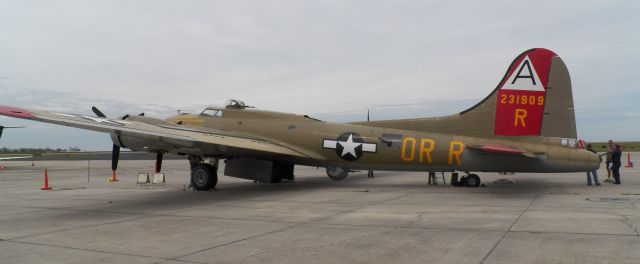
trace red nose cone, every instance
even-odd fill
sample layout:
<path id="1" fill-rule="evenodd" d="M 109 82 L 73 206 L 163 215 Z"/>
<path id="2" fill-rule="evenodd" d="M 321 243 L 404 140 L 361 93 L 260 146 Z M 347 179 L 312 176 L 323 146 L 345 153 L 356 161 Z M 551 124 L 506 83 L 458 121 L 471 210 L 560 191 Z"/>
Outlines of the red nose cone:
<path id="1" fill-rule="evenodd" d="M 2 115 L 16 118 L 31 119 L 35 119 L 36 117 L 30 112 L 29 111 L 13 107 L 7 106 L 0 106 L 0 115 Z"/>

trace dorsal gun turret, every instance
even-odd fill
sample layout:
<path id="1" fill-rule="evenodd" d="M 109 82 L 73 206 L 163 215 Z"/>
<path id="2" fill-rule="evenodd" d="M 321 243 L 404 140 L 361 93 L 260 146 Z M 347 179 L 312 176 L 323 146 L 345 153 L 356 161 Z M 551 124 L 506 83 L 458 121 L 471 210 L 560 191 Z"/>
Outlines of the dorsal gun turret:
<path id="1" fill-rule="evenodd" d="M 234 99 L 231 99 L 226 102 L 225 107 L 227 109 L 240 109 L 253 108 L 255 107 L 249 106 L 247 106 L 243 101 Z"/>

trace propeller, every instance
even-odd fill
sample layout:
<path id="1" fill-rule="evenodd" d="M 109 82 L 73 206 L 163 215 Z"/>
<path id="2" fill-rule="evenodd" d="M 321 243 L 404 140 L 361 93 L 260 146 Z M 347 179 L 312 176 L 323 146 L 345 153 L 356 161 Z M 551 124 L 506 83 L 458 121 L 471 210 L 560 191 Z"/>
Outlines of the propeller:
<path id="1" fill-rule="evenodd" d="M 112 181 L 116 179 L 115 175 L 118 165 L 120 151 L 120 147 L 114 143 L 112 149 L 112 165 L 113 177 Z M 92 106 L 92 110 L 96 115 L 97 116 L 102 118 L 106 118 L 106 115 L 97 108 L 94 106 Z"/>
<path id="2" fill-rule="evenodd" d="M 106 115 L 99 110 L 99 109 L 94 106 L 92 106 L 92 110 L 96 115 L 96 116 L 104 118 L 106 118 Z"/>
<path id="3" fill-rule="evenodd" d="M 163 152 L 159 151 L 160 152 L 157 152 L 155 168 L 155 172 L 158 173 L 161 171 L 163 156 Z"/>
<path id="4" fill-rule="evenodd" d="M 114 143 L 113 145 L 112 152 L 112 166 L 113 176 L 112 181 L 116 181 L 116 177 L 115 176 L 118 165 L 119 158 L 120 152 L 120 147 Z M 162 164 L 163 157 L 163 153 L 164 152 L 161 151 L 157 152 L 156 161 L 156 167 L 155 171 L 160 173 Z M 96 115 L 97 116 L 102 118 L 106 118 L 106 115 L 93 105 L 92 110 Z M 130 115 L 126 115 L 121 119 L 127 119 Z M 140 116 L 144 116 L 144 112 L 138 115 Z M 0 128 L 0 132 L 1 134 L 1 130 Z"/>
<path id="5" fill-rule="evenodd" d="M 3 131 L 6 128 L 23 128 L 26 126 L 11 127 L 5 126 L 1 126 L 0 124 L 0 138 L 1 138 Z"/>
<path id="6" fill-rule="evenodd" d="M 117 169 L 119 158 L 120 151 L 120 147 L 115 144 L 113 144 L 112 153 L 112 171 L 114 171 L 114 173 Z"/>

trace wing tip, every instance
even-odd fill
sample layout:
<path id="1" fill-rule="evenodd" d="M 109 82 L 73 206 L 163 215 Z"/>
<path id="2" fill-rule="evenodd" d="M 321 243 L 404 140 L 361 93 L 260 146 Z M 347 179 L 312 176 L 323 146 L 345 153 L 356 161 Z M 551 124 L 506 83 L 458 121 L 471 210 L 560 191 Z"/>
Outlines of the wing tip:
<path id="1" fill-rule="evenodd" d="M 16 118 L 29 119 L 34 119 L 37 117 L 27 110 L 9 106 L 0 105 L 0 115 L 2 115 Z"/>

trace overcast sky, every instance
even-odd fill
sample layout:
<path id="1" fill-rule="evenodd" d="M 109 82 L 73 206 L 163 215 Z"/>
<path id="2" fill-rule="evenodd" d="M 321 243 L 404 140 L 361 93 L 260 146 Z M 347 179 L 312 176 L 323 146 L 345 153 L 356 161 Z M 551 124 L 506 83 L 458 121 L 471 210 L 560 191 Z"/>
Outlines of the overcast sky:
<path id="1" fill-rule="evenodd" d="M 177 109 L 198 110 L 207 105 L 222 105 L 226 99 L 236 98 L 263 109 L 308 114 L 335 121 L 365 119 L 368 108 L 373 118 L 434 116 L 454 113 L 469 107 L 492 91 L 513 58 L 528 48 L 545 47 L 559 54 L 568 65 L 572 79 L 579 137 L 589 140 L 640 140 L 640 90 L 636 80 L 640 67 L 640 1 L 328 1 L 0 1 L 0 104 L 86 114 L 91 114 L 90 107 L 95 105 L 111 116 L 142 112 L 163 117 L 176 113 Z M 5 118 L 0 118 L 1 125 L 29 125 L 27 129 L 6 131 L 0 141 L 0 147 L 61 147 L 78 146 L 84 149 L 110 149 L 110 138 L 105 134 Z"/>

